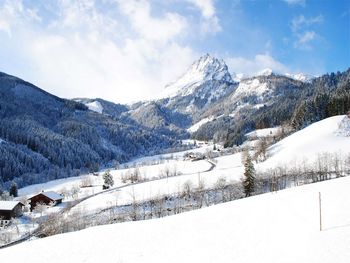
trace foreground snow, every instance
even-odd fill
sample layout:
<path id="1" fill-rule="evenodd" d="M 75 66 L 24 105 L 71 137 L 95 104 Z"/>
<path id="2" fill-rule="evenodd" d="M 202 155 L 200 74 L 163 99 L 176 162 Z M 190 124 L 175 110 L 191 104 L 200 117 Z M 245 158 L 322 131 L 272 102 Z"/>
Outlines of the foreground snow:
<path id="1" fill-rule="evenodd" d="M 316 184 L 290 189 L 276 193 L 257 196 L 161 219 L 133 222 L 96 227 L 77 232 L 59 235 L 39 240 L 28 242 L 6 249 L 0 250 L 0 258 L 15 258 L 17 262 L 60 262 L 124 262 L 266 262 L 275 262 L 342 263 L 348 262 L 350 255 L 350 191 L 350 177 L 337 179 Z M 323 220 L 324 230 L 319 232 L 318 194 L 320 190 L 323 198 Z"/>

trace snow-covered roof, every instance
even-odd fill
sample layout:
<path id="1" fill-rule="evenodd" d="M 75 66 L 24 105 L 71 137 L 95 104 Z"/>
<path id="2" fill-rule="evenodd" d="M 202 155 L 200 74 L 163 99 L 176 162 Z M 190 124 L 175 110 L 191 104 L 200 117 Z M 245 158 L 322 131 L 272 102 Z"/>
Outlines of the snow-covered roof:
<path id="1" fill-rule="evenodd" d="M 17 201 L 0 201 L 0 210 L 13 210 L 19 203 L 22 204 L 21 202 Z"/>
<path id="2" fill-rule="evenodd" d="M 33 197 L 38 195 L 41 194 L 51 199 L 52 200 L 56 201 L 57 200 L 63 199 L 63 197 L 59 194 L 56 192 L 52 191 L 48 191 L 46 192 L 42 192 L 38 194 L 31 197 L 30 199 L 33 198 Z"/>

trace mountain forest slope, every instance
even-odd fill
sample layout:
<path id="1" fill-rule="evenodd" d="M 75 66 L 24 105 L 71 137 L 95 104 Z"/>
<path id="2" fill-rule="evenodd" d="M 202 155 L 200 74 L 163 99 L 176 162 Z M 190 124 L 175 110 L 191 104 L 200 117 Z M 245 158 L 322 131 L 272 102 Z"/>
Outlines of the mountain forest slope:
<path id="1" fill-rule="evenodd" d="M 128 160 L 132 157 L 159 151 L 159 150 L 172 147 L 176 142 L 172 138 L 149 131 L 137 125 L 132 125 L 109 116 L 91 111 L 83 104 L 75 101 L 62 99 L 52 95 L 20 79 L 1 73 L 0 80 L 0 186 L 14 180 L 21 186 L 69 176 L 77 174 L 79 170 L 92 171 L 98 170 L 100 166 L 112 161 L 122 162 Z"/>

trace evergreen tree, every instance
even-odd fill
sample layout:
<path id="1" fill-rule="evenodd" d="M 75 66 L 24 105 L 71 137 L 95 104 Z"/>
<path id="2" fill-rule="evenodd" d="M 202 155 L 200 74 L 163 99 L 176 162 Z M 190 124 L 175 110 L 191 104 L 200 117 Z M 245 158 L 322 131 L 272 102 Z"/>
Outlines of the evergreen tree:
<path id="1" fill-rule="evenodd" d="M 10 196 L 17 197 L 18 195 L 18 191 L 17 184 L 14 182 L 12 182 L 12 185 L 11 185 L 9 193 L 10 193 Z"/>
<path id="2" fill-rule="evenodd" d="M 109 170 L 107 170 L 103 175 L 104 184 L 103 185 L 103 189 L 107 189 L 114 185 L 114 181 L 112 176 L 111 175 Z"/>
<path id="3" fill-rule="evenodd" d="M 248 153 L 245 160 L 244 166 L 245 168 L 243 182 L 244 194 L 245 192 L 246 197 L 251 196 L 251 195 L 254 191 L 255 187 L 255 169 L 253 164 L 252 159 L 249 153 Z"/>

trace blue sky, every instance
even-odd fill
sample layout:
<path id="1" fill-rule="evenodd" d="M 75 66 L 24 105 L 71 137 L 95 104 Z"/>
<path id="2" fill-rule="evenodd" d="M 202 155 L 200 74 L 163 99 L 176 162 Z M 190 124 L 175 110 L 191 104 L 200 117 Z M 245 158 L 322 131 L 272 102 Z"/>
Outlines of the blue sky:
<path id="1" fill-rule="evenodd" d="M 117 102 L 128 102 L 147 98 L 161 91 L 167 83 L 172 82 L 184 72 L 193 61 L 205 53 L 209 53 L 225 60 L 231 72 L 252 75 L 266 68 L 282 73 L 295 73 L 302 72 L 315 75 L 348 69 L 350 62 L 350 1 L 344 0 L 162 0 L 0 0 L 0 71 L 21 77 L 56 95 L 69 98 L 76 97 L 98 97 Z"/>

